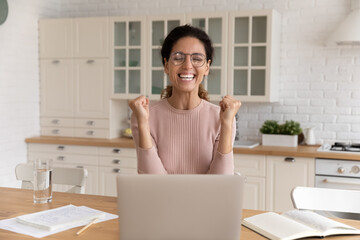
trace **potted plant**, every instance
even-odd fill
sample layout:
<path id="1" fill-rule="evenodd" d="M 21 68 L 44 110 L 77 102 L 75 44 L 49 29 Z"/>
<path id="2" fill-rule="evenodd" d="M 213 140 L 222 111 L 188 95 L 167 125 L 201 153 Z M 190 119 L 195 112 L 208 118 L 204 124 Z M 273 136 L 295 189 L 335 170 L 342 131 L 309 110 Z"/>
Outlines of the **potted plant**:
<path id="1" fill-rule="evenodd" d="M 294 121 L 287 121 L 283 124 L 278 124 L 278 122 L 273 120 L 266 120 L 260 129 L 260 131 L 262 134 L 262 145 L 267 146 L 281 146 L 296 147 L 298 144 L 298 135 L 302 133 L 302 130 L 299 123 Z"/>

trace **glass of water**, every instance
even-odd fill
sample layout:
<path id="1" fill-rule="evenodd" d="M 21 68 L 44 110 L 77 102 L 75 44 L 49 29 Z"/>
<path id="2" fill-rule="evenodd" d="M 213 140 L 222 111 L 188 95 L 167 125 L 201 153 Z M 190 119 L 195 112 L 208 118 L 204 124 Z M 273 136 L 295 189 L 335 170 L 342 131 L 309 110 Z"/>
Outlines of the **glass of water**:
<path id="1" fill-rule="evenodd" d="M 33 199 L 34 203 L 48 203 L 52 201 L 52 171 L 53 169 L 52 164 L 52 160 L 50 159 L 36 159 L 33 164 L 34 174 L 34 186 Z"/>

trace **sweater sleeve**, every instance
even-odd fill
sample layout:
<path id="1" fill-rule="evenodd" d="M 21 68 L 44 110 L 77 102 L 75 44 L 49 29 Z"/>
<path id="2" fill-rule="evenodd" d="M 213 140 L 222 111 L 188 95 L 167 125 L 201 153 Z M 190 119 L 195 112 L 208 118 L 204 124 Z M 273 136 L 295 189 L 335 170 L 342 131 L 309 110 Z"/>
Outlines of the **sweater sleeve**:
<path id="1" fill-rule="evenodd" d="M 213 156 L 208 173 L 209 174 L 234 174 L 234 162 L 233 151 L 230 152 L 226 154 L 223 154 L 218 151 L 218 147 L 220 134 L 216 138 L 214 146 Z M 233 123 L 232 132 L 232 146 L 233 144 L 235 139 L 236 129 L 236 122 L 234 119 Z"/>
<path id="2" fill-rule="evenodd" d="M 138 125 L 136 117 L 132 113 L 131 120 L 131 126 L 133 138 L 135 142 L 137 155 L 137 165 L 138 173 L 140 174 L 144 173 L 151 174 L 167 174 L 167 172 L 158 154 L 156 144 L 153 138 L 152 139 L 153 144 L 152 148 L 148 149 L 146 149 L 139 147 L 139 134 Z"/>

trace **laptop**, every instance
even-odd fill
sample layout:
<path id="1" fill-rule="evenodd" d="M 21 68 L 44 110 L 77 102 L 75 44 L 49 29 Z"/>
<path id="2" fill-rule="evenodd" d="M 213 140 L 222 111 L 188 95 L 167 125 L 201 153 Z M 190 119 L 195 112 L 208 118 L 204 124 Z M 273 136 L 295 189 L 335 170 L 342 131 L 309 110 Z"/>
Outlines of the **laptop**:
<path id="1" fill-rule="evenodd" d="M 118 175 L 117 180 L 119 227 L 120 227 L 120 240 L 240 240 L 240 235 L 242 212 L 244 180 L 242 176 L 236 175 L 152 175 L 144 174 L 142 175 Z"/>

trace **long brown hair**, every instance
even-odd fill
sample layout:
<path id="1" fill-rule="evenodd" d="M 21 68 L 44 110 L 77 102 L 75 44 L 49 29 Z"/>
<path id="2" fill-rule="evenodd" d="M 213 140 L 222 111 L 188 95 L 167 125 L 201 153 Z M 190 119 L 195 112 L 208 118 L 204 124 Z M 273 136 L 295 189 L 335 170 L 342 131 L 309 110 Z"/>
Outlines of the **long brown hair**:
<path id="1" fill-rule="evenodd" d="M 165 99 L 171 97 L 172 93 L 172 87 L 173 86 L 169 85 L 167 87 L 163 89 L 160 95 L 161 100 L 162 99 Z M 210 98 L 208 97 L 208 93 L 205 89 L 202 84 L 199 85 L 198 96 L 202 99 L 203 99 L 207 101 L 210 101 Z"/>

